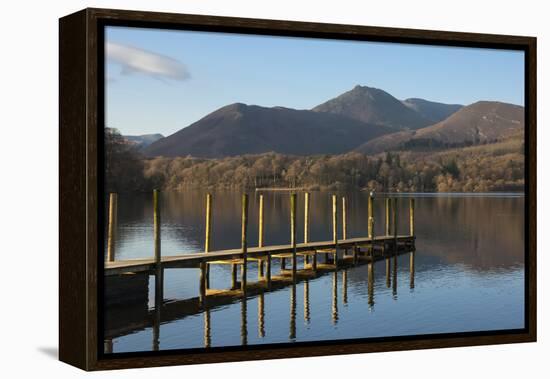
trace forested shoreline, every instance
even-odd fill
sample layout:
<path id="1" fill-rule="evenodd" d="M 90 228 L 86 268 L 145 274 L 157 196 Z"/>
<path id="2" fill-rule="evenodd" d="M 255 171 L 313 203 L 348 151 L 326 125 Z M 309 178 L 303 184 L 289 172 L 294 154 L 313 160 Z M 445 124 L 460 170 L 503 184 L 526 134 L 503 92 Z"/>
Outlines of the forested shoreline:
<path id="1" fill-rule="evenodd" d="M 192 157 L 148 158 L 141 156 L 138 150 L 113 129 L 106 129 L 105 152 L 106 191 L 124 192 L 129 191 L 147 191 L 157 188 L 167 191 L 179 191 L 189 189 L 250 189 L 271 187 L 284 188 L 305 188 L 311 190 L 334 190 L 345 189 L 372 190 L 388 192 L 482 192 L 503 191 L 518 192 L 524 190 L 524 166 L 523 143 L 517 138 L 484 145 L 442 150 L 424 151 L 398 151 L 370 156 L 355 152 L 337 155 L 298 156 L 269 153 L 210 159 Z"/>

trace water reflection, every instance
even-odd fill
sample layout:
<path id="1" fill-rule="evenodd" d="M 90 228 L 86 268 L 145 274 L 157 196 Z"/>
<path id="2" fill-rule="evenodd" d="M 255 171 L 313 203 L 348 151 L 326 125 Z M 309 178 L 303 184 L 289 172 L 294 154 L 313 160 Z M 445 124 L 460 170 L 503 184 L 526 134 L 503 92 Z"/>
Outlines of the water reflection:
<path id="1" fill-rule="evenodd" d="M 355 337 L 463 331 L 521 327 L 523 320 L 523 198 L 417 198 L 415 228 L 417 235 L 416 251 L 385 257 L 381 261 L 324 273 L 317 277 L 303 278 L 284 288 L 237 297 L 222 303 L 213 298 L 198 299 L 198 270 L 172 270 L 156 272 L 143 292 L 152 300 L 138 298 L 139 304 L 123 308 L 106 304 L 105 352 L 156 350 L 175 348 L 225 346 Z M 204 194 L 166 195 L 162 205 L 163 255 L 202 251 L 204 242 Z M 151 205 L 147 198 L 135 199 L 119 196 L 117 259 L 153 256 L 154 248 L 152 234 Z M 240 223 L 236 222 L 240 204 L 230 195 L 214 193 L 212 213 L 212 250 L 239 246 Z M 264 194 L 264 244 L 288 243 L 288 224 L 281 223 L 279 219 L 288 219 L 288 197 L 283 194 Z M 298 212 L 297 235 L 314 240 L 332 239 L 330 194 L 313 193 L 308 211 L 311 222 L 308 234 L 303 229 L 303 212 Z M 365 235 L 367 197 L 362 193 L 348 194 L 346 233 L 351 237 Z M 210 280 L 214 289 L 233 281 L 232 288 L 237 288 L 237 266 L 213 266 Z M 385 228 L 383 202 L 375 198 L 374 215 L 374 234 L 382 234 Z M 249 282 L 262 275 L 257 265 L 251 263 L 248 268 Z M 250 220 L 257 220 L 258 197 L 251 197 Z M 251 221 L 249 233 L 251 246 L 258 235 L 255 223 Z M 408 232 L 409 224 L 402 219 L 398 226 L 400 234 Z M 406 199 L 401 199 L 398 210 L 404 213 L 407 207 Z M 133 277 L 140 287 L 149 281 Z M 399 322 L 406 316 L 410 322 L 406 327 Z M 299 197 L 298 209 L 304 209 L 303 199 Z M 303 323 L 295 321 L 300 315 L 303 308 Z"/>

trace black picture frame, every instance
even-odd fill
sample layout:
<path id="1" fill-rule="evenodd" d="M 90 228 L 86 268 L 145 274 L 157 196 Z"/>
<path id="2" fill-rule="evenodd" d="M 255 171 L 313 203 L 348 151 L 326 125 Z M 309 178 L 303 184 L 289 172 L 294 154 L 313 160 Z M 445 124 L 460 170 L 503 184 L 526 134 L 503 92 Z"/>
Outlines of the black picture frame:
<path id="1" fill-rule="evenodd" d="M 59 333 L 59 360 L 86 370 L 96 370 L 311 356 L 510 343 L 536 342 L 536 88 L 536 38 L 530 37 L 327 24 L 134 11 L 103 9 L 86 9 L 59 19 L 59 57 L 60 169 Z M 219 348 L 206 352 L 201 350 L 167 351 L 144 353 L 123 353 L 104 356 L 101 336 L 102 330 L 103 226 L 103 116 L 104 84 L 103 51 L 104 27 L 108 25 L 269 35 L 365 41 L 408 43 L 444 46 L 477 47 L 525 51 L 525 182 L 526 186 L 525 229 L 525 329 L 502 332 L 483 332 L 384 338 L 259 346 L 248 348 Z"/>

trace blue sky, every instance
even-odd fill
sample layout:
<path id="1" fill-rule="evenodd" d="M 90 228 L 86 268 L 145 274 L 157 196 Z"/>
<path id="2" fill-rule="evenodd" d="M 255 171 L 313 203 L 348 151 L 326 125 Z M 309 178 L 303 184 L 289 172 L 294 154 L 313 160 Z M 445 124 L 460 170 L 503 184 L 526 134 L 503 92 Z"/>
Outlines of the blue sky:
<path id="1" fill-rule="evenodd" d="M 106 126 L 117 128 L 125 135 L 160 133 L 167 136 L 225 105 L 237 102 L 267 106 L 282 106 L 300 109 L 308 109 L 353 88 L 357 84 L 383 89 L 399 99 L 415 97 L 447 103 L 470 104 L 479 100 L 493 100 L 524 105 L 524 52 L 473 48 L 435 47 L 431 46 L 262 36 L 117 27 L 106 27 Z"/>

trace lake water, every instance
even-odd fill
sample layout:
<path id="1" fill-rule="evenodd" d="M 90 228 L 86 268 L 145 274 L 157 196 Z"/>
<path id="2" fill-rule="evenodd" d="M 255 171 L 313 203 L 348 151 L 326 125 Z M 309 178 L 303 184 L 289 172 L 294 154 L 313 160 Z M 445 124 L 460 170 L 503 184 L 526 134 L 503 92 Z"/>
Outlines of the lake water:
<path id="1" fill-rule="evenodd" d="M 151 316 L 144 317 L 141 323 L 131 319 L 137 312 L 118 312 L 106 306 L 106 315 L 119 329 L 106 342 L 106 352 L 123 352 L 232 346 L 396 336 L 515 329 L 524 328 L 524 196 L 515 194 L 416 195 L 415 214 L 416 252 L 402 254 L 388 261 L 382 260 L 374 264 L 370 276 L 367 264 L 328 274 L 281 289 L 212 308 L 207 313 L 187 311 L 184 299 L 197 298 L 199 291 L 199 269 L 166 269 L 164 276 L 164 302 L 172 305 L 171 318 L 155 329 Z M 163 193 L 161 206 L 162 255 L 200 252 L 204 249 L 205 193 L 198 191 Z M 152 257 L 153 253 L 152 194 L 118 194 L 118 233 L 116 245 L 116 259 Z M 213 192 L 212 250 L 240 247 L 240 192 Z M 264 193 L 264 245 L 289 244 L 289 194 L 284 192 Z M 310 241 L 331 240 L 331 193 L 312 191 L 310 210 Z M 338 193 L 348 199 L 348 238 L 367 235 L 367 192 Z M 213 265 L 210 269 L 210 288 L 229 288 L 231 279 L 230 265 Z M 258 194 L 250 193 L 249 246 L 257 246 Z M 398 200 L 398 226 L 400 235 L 408 233 L 408 196 L 400 196 Z M 384 221 L 383 194 L 375 197 L 375 235 L 383 234 Z M 154 313 L 154 277 L 150 276 L 144 312 Z M 303 241 L 303 194 L 298 194 L 298 242 Z M 249 282 L 257 279 L 256 262 L 250 262 L 248 272 Z M 279 263 L 274 260 L 273 272 L 278 273 Z"/>

